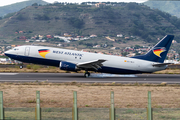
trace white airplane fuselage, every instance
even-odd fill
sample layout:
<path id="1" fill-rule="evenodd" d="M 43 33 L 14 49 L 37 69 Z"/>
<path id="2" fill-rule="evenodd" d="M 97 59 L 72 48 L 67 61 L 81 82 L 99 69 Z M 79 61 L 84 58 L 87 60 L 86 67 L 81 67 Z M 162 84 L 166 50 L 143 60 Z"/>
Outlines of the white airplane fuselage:
<path id="1" fill-rule="evenodd" d="M 23 62 L 32 63 L 45 65 L 52 66 L 60 67 L 60 63 L 63 61 L 74 64 L 76 65 L 80 63 L 84 63 L 88 61 L 92 61 L 101 59 L 105 60 L 102 64 L 102 66 L 95 71 L 99 72 L 117 74 L 127 74 L 146 73 L 151 73 L 157 71 L 166 69 L 167 65 L 159 66 L 153 66 L 153 64 L 157 64 L 160 62 L 156 62 L 138 59 L 134 58 L 122 57 L 118 56 L 101 54 L 79 51 L 63 49 L 55 48 L 51 47 L 35 46 L 19 46 L 5 52 L 6 53 L 4 54 L 13 59 L 18 60 Z M 81 69 L 86 69 L 86 66 Z"/>

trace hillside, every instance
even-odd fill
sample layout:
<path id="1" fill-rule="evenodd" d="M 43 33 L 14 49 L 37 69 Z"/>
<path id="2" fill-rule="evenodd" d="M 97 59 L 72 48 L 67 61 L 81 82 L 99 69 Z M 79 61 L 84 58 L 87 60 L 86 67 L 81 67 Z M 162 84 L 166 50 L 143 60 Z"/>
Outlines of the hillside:
<path id="1" fill-rule="evenodd" d="M 165 1 L 167 0 L 161 1 L 157 1 L 159 0 L 153 1 L 155 0 L 150 0 L 146 2 L 143 3 L 148 6 L 149 6 L 153 9 L 158 9 L 162 11 L 166 12 L 170 14 L 178 17 L 179 19 L 180 17 L 180 6 L 179 8 L 180 4 L 180 1 L 171 0 Z"/>
<path id="2" fill-rule="evenodd" d="M 69 33 L 75 36 L 79 35 L 80 36 L 88 36 L 92 34 L 95 34 L 100 37 L 105 36 L 115 37 L 118 34 L 122 34 L 125 36 L 136 36 L 142 39 L 146 42 L 157 42 L 157 37 L 161 38 L 167 34 L 173 34 L 177 37 L 175 39 L 180 42 L 180 29 L 179 22 L 180 24 L 180 19 L 169 14 L 158 10 L 154 10 L 142 4 L 132 3 L 120 3 L 116 5 L 102 6 L 98 7 L 87 5 L 80 5 L 70 4 L 66 5 L 59 3 L 51 4 L 43 6 L 29 6 L 23 9 L 16 13 L 10 15 L 10 16 L 0 20 L 0 39 L 15 39 L 21 36 L 26 36 L 28 39 L 34 35 L 48 35 L 46 34 L 55 35 L 62 35 L 65 33 Z M 23 31 L 23 34 L 15 34 L 19 31 Z"/>
<path id="3" fill-rule="evenodd" d="M 43 5 L 49 4 L 48 3 L 41 0 L 30 0 L 28 1 L 20 2 L 13 4 L 5 6 L 0 7 L 0 17 L 1 17 L 8 14 L 9 13 L 13 13 L 18 11 L 26 7 L 26 6 L 30 6 L 35 3 Z"/>

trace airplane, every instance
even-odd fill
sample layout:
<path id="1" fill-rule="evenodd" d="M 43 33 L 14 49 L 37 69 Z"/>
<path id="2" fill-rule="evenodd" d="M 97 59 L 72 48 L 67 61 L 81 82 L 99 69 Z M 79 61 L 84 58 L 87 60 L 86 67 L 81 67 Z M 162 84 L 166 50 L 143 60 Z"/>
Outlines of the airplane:
<path id="1" fill-rule="evenodd" d="M 167 35 L 163 38 L 153 47 L 144 55 L 142 55 L 131 57 L 123 57 L 119 56 L 109 55 L 79 51 L 64 49 L 49 47 L 41 46 L 37 46 L 27 45 L 16 47 L 5 52 L 5 55 L 12 59 L 17 60 L 22 62 L 38 64 L 58 67 L 62 70 L 68 71 L 72 71 L 76 72 L 80 70 L 85 70 L 84 76 L 87 77 L 91 76 L 89 71 L 93 71 L 97 72 L 115 74 L 129 74 L 150 73 L 166 69 L 169 63 L 164 63 L 164 61 L 171 45 L 173 38 L 174 40 L 174 35 Z"/>

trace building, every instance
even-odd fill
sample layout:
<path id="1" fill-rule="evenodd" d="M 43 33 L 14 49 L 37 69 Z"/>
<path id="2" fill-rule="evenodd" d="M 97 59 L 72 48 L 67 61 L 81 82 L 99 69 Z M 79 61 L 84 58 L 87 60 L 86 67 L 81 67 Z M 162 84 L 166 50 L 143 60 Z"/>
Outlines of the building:
<path id="1" fill-rule="evenodd" d="M 23 33 L 23 31 L 19 31 L 19 33 Z"/>
<path id="2" fill-rule="evenodd" d="M 69 33 L 64 33 L 64 36 L 67 37 L 71 37 L 73 35 L 67 34 Z"/>
<path id="3" fill-rule="evenodd" d="M 100 45 L 95 45 L 97 46 L 93 46 L 93 48 L 100 48 Z"/>
<path id="4" fill-rule="evenodd" d="M 100 2 L 94 5 L 97 7 L 98 7 L 107 6 L 105 5 L 107 4 L 103 3 Z"/>
<path id="5" fill-rule="evenodd" d="M 16 47 L 16 45 L 11 45 L 11 49 L 12 48 Z"/>
<path id="6" fill-rule="evenodd" d="M 28 39 L 24 36 L 22 36 L 18 38 L 20 39 L 18 40 L 24 40 Z"/>
<path id="7" fill-rule="evenodd" d="M 117 37 L 123 37 L 123 35 L 122 34 L 118 34 Z"/>
<path id="8" fill-rule="evenodd" d="M 40 35 L 38 36 L 41 41 L 43 39 L 43 35 Z"/>
<path id="9" fill-rule="evenodd" d="M 46 35 L 47 38 L 54 38 L 50 35 Z"/>
<path id="10" fill-rule="evenodd" d="M 89 36 L 92 38 L 94 38 L 98 36 L 94 34 L 93 34 Z"/>

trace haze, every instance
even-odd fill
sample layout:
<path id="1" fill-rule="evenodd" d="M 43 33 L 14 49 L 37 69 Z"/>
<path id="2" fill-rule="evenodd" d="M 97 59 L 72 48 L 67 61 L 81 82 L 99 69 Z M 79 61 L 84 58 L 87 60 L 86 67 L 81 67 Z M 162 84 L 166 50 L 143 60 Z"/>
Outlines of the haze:
<path id="1" fill-rule="evenodd" d="M 148 0 L 78 0 L 74 2 L 75 1 L 73 0 L 42 0 L 50 3 L 54 3 L 55 1 L 60 2 L 66 2 L 75 3 L 75 2 L 78 3 L 91 1 L 89 2 L 109 2 L 107 1 L 112 2 L 134 2 L 141 3 L 146 1 Z M 18 2 L 27 1 L 25 0 L 3 0 L 2 2 L 1 0 L 0 6 L 3 6 L 13 4 Z"/>

